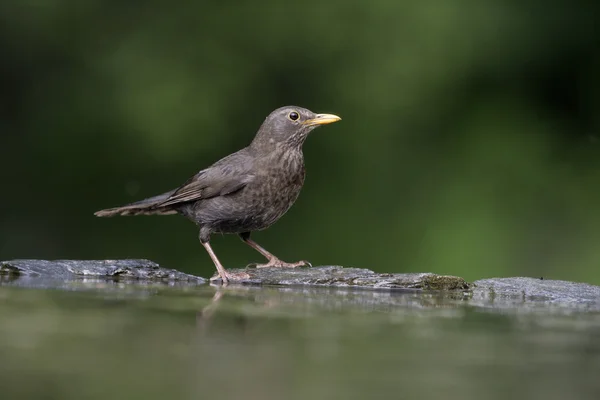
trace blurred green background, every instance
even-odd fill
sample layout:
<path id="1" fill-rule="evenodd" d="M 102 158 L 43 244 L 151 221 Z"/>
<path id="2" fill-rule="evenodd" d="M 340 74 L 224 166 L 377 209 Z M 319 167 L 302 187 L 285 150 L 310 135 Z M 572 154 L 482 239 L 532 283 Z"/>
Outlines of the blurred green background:
<path id="1" fill-rule="evenodd" d="M 599 2 L 522 0 L 506 1 L 311 1 L 216 2 L 11 0 L 0 2 L 0 145 L 1 151 L 0 258 L 149 258 L 164 265 L 207 276 L 215 268 L 198 242 L 196 226 L 179 216 L 95 219 L 93 211 L 123 204 L 172 189 L 219 158 L 247 145 L 267 114 L 277 107 L 292 104 L 340 115 L 344 121 L 315 131 L 304 146 L 307 166 L 307 183 L 296 205 L 280 222 L 254 239 L 286 261 L 308 259 L 315 265 L 336 264 L 390 272 L 421 271 L 460 275 L 470 280 L 484 277 L 522 275 L 600 283 L 600 178 L 599 135 L 600 79 Z M 215 236 L 212 244 L 226 267 L 240 267 L 262 258 L 236 238 Z"/>

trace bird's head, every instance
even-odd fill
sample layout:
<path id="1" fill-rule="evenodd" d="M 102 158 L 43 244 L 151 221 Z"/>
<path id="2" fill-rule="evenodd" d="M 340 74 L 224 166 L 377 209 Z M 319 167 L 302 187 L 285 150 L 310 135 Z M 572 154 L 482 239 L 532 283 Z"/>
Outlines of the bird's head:
<path id="1" fill-rule="evenodd" d="M 305 108 L 293 106 L 287 106 L 275 110 L 268 115 L 258 131 L 250 147 L 258 149 L 272 149 L 283 145 L 295 148 L 300 148 L 308 135 L 312 130 L 319 126 L 339 121 L 341 118 L 332 114 L 317 114 Z"/>

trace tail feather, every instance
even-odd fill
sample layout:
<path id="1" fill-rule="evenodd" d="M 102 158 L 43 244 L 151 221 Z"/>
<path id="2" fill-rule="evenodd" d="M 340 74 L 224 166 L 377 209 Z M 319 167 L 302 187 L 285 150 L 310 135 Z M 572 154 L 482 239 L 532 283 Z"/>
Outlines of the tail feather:
<path id="1" fill-rule="evenodd" d="M 95 216 L 102 217 L 122 216 L 145 215 L 163 215 L 176 214 L 177 212 L 172 206 L 162 207 L 159 205 L 172 195 L 174 191 L 172 191 L 160 195 L 149 198 L 123 206 L 101 210 L 94 213 Z"/>

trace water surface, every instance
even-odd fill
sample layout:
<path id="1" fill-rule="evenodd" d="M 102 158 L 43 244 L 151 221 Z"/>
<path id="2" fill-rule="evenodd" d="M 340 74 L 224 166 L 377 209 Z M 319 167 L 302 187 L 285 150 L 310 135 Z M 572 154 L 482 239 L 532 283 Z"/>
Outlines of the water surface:
<path id="1" fill-rule="evenodd" d="M 0 287 L 0 386 L 4 399 L 201 399 L 359 399 L 382 398 L 489 399 L 528 398 L 558 399 L 573 398 L 600 399 L 600 314 L 559 310 L 496 310 L 473 307 L 460 294 L 452 296 L 406 292 L 288 288 L 174 286 L 94 281 L 70 283 L 59 290 Z"/>

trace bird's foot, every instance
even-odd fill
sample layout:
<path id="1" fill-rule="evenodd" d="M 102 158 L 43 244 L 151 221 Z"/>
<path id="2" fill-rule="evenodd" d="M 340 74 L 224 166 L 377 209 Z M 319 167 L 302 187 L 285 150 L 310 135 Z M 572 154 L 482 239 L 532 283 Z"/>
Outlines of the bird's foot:
<path id="1" fill-rule="evenodd" d="M 221 282 L 223 285 L 227 285 L 229 283 L 235 283 L 241 281 L 246 280 L 250 278 L 250 274 L 243 272 L 235 272 L 237 273 L 230 272 L 226 272 L 224 277 L 216 273 L 213 277 L 209 278 L 211 283 L 217 283 Z"/>
<path id="2" fill-rule="evenodd" d="M 275 257 L 270 259 L 267 263 L 261 264 L 253 263 L 248 265 L 247 267 L 254 268 L 267 268 L 271 267 L 284 268 L 293 268 L 306 266 L 311 267 L 313 265 L 309 262 L 304 260 L 292 263 L 285 262 Z"/>

